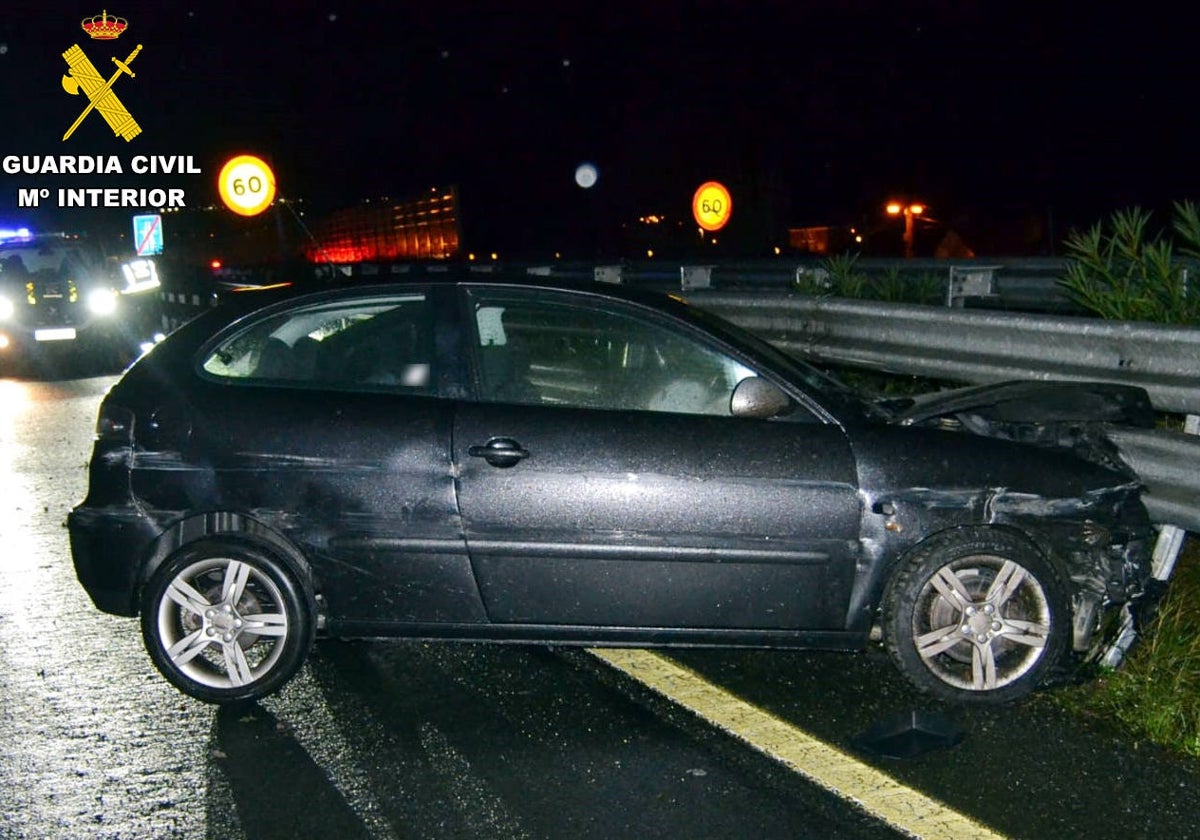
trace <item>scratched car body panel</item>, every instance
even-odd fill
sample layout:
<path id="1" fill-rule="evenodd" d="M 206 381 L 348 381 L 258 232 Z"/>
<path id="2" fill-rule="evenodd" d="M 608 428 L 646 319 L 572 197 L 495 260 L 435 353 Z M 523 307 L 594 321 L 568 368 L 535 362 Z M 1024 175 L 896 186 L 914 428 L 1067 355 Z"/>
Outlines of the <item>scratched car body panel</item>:
<path id="1" fill-rule="evenodd" d="M 246 294 L 183 327 L 127 371 L 102 404 L 87 497 L 69 516 L 77 576 L 101 610 L 140 618 L 145 643 L 159 670 L 181 690 L 213 703 L 263 696 L 287 683 L 317 634 L 603 644 L 859 648 L 877 631 L 898 666 L 918 688 L 954 700 L 1007 701 L 1024 694 L 1100 643 L 1103 616 L 1127 604 L 1136 609 L 1147 573 L 1150 529 L 1135 477 L 1094 447 L 1077 445 L 1096 414 L 1141 424 L 1143 395 L 1093 386 L 1074 419 L 1051 385 L 1038 384 L 1036 402 L 1018 384 L 904 405 L 874 403 L 717 318 L 671 298 L 608 288 L 448 278 L 440 282 Z M 1055 430 L 1032 444 L 1010 441 L 1017 418 L 993 406 L 1023 393 Z"/>

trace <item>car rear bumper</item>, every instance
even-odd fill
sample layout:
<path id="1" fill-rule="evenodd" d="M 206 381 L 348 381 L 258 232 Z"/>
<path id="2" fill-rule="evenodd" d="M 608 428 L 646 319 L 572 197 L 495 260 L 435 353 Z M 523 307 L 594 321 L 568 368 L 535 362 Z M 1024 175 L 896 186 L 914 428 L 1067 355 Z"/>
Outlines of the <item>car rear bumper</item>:
<path id="1" fill-rule="evenodd" d="M 135 509 L 118 507 L 92 508 L 80 505 L 70 512 L 67 522 L 73 561 L 78 579 L 99 610 L 116 615 L 133 616 L 137 614 L 137 604 L 144 558 L 159 536 L 159 529 L 150 519 Z"/>

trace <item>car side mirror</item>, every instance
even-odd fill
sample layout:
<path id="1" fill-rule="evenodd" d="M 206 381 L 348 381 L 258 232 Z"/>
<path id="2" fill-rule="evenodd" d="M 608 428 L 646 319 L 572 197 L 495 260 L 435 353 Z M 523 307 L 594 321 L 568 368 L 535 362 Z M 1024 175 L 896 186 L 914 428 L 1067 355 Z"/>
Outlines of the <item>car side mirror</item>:
<path id="1" fill-rule="evenodd" d="M 772 383 L 759 377 L 751 376 L 740 381 L 732 393 L 730 409 L 733 417 L 765 419 L 777 416 L 787 411 L 792 406 L 792 401 L 782 390 Z"/>

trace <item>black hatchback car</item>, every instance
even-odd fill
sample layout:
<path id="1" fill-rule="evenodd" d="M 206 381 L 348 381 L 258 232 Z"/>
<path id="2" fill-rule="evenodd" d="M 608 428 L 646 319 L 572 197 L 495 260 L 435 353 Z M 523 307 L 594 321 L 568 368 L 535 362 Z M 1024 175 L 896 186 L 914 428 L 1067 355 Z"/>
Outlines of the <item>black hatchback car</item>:
<path id="1" fill-rule="evenodd" d="M 608 286 L 570 288 L 467 276 L 459 280 L 242 294 L 185 325 L 132 366 L 101 404 L 87 497 L 68 517 L 77 576 L 101 611 L 140 618 L 145 643 L 156 666 L 180 690 L 211 703 L 260 697 L 280 688 L 301 667 L 315 636 L 432 638 L 602 645 L 713 645 L 857 649 L 880 637 L 897 666 L 918 688 L 952 700 L 1007 701 L 1030 691 L 1067 659 L 1095 647 L 1108 608 L 1137 601 L 1147 575 L 1150 527 L 1132 475 L 1063 450 L 971 434 L 970 399 L 949 399 L 943 417 L 925 401 L 916 415 L 865 401 L 841 384 L 701 309 L 669 297 Z M 1098 387 L 1092 401 L 1130 397 Z"/>

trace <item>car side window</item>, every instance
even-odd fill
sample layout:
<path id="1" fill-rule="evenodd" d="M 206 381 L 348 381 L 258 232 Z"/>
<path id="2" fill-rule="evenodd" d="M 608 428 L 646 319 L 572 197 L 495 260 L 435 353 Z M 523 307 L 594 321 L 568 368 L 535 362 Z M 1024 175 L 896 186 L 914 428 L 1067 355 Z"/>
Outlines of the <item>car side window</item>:
<path id="1" fill-rule="evenodd" d="M 432 318 L 425 294 L 410 294 L 365 298 L 354 301 L 303 306 L 259 320 L 219 343 L 202 361 L 202 370 L 214 377 L 248 383 L 341 390 L 379 390 L 421 394 L 432 393 L 434 379 L 433 363 Z"/>
<path id="2" fill-rule="evenodd" d="M 485 401 L 606 409 L 654 411 L 729 416 L 732 391 L 740 381 L 756 373 L 688 333 L 630 313 L 590 306 L 575 306 L 562 301 L 476 291 L 471 294 L 480 398 Z"/>

